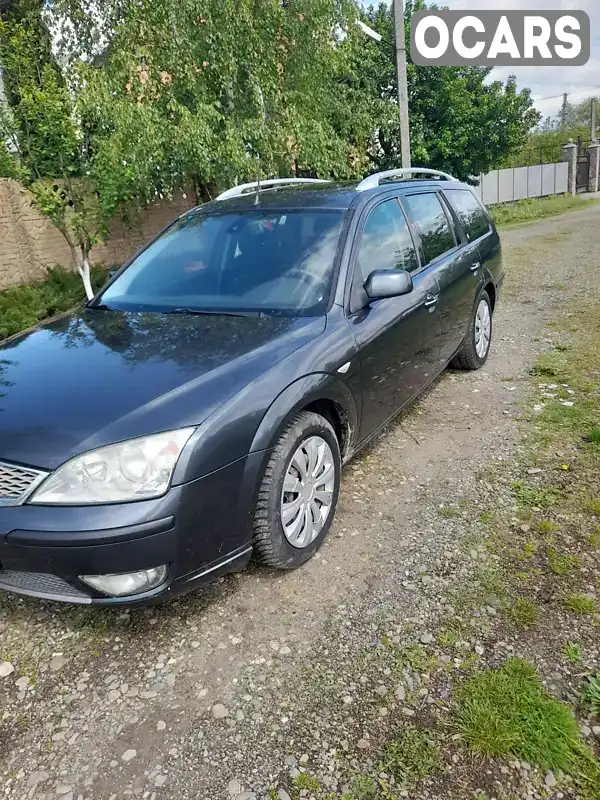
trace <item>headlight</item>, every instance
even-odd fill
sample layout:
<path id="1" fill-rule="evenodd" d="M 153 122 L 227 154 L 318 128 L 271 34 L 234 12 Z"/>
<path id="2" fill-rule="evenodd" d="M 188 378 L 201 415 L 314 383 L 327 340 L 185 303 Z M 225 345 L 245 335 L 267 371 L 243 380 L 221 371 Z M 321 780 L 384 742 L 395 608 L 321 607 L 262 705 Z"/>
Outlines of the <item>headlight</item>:
<path id="1" fill-rule="evenodd" d="M 158 497 L 167 491 L 177 462 L 183 448 L 195 428 L 186 428 L 130 440 L 91 451 L 76 457 L 67 462 L 45 480 L 27 502 L 37 504 L 59 504 L 80 505 L 122 502 Z"/>

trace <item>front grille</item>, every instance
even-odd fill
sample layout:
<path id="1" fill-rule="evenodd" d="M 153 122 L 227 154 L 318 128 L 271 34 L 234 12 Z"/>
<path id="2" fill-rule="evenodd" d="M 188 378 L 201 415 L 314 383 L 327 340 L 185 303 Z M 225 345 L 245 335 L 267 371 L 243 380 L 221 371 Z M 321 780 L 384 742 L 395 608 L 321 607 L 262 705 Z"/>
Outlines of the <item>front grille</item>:
<path id="1" fill-rule="evenodd" d="M 0 506 L 17 505 L 46 477 L 47 473 L 40 471 L 11 464 L 0 462 Z"/>
<path id="2" fill-rule="evenodd" d="M 80 603 L 90 603 L 91 599 L 87 594 L 72 586 L 61 578 L 52 574 L 27 572 L 5 569 L 0 569 L 0 588 L 22 594 L 49 599 L 64 600 Z"/>

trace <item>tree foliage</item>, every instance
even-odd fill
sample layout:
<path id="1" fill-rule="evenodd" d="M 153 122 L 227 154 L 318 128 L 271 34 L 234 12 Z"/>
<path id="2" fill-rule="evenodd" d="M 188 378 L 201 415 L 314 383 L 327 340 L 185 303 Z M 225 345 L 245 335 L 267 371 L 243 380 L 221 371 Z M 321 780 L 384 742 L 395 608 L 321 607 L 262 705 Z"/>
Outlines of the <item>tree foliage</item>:
<path id="1" fill-rule="evenodd" d="M 361 9 L 354 0 L 73 0 L 14 0 L 4 5 L 0 30 L 0 56 L 7 101 L 0 104 L 0 175 L 14 177 L 31 190 L 36 205 L 63 232 L 89 291 L 89 252 L 95 242 L 107 234 L 109 221 L 116 213 L 131 214 L 157 197 L 169 197 L 175 189 L 192 185 L 203 200 L 212 197 L 218 189 L 255 177 L 259 160 L 262 176 L 308 175 L 344 179 L 400 164 L 392 13 L 385 4 L 365 11 L 365 19 L 385 37 L 380 45 L 366 38 L 353 23 Z M 478 68 L 421 68 L 409 63 L 409 85 L 414 163 L 446 169 L 465 179 L 495 166 L 521 145 L 529 129 L 538 121 L 527 91 L 518 92 L 514 81 L 485 83 L 489 71 Z M 409 0 L 405 25 L 421 0 Z"/>
<path id="2" fill-rule="evenodd" d="M 500 165 L 505 158 L 520 148 L 529 131 L 539 120 L 528 90 L 518 91 L 514 76 L 505 83 L 487 80 L 491 69 L 476 67 L 425 67 L 412 64 L 408 50 L 408 82 L 412 160 L 414 164 L 446 170 L 460 178 L 467 180 Z M 395 38 L 393 10 L 382 2 L 378 7 L 371 6 L 365 11 L 364 20 L 381 34 L 385 40 L 380 44 L 370 41 L 364 42 L 355 50 L 353 72 L 359 85 L 370 93 L 378 93 L 387 102 L 385 112 L 378 120 L 378 146 L 374 154 L 374 161 L 378 168 L 388 168 L 400 165 L 397 87 L 394 56 Z M 410 20 L 412 13 L 425 7 L 422 0 L 410 0 L 406 4 L 405 27 L 407 46 L 410 40 Z"/>
<path id="3" fill-rule="evenodd" d="M 66 239 L 74 262 L 82 278 L 88 298 L 93 294 L 90 281 L 89 254 L 92 246 L 106 229 L 107 219 L 103 218 L 98 200 L 98 187 L 88 168 L 90 158 L 89 149 L 83 140 L 77 114 L 76 101 L 51 53 L 48 31 L 42 20 L 40 3 L 36 0 L 16 0 L 0 19 L 0 61 L 7 100 L 0 105 L 0 175 L 17 180 L 28 189 L 38 210 L 50 219 Z"/>
<path id="4" fill-rule="evenodd" d="M 92 31 L 84 0 L 65 0 L 69 19 L 80 20 L 80 29 L 64 36 L 65 53 L 73 52 L 73 37 L 96 49 L 96 57 L 78 68 L 84 113 L 95 138 L 95 167 L 103 172 L 103 183 L 111 177 L 117 196 L 150 198 L 155 188 L 167 193 L 175 186 L 191 179 L 202 196 L 210 196 L 216 188 L 256 175 L 258 154 L 264 174 L 311 174 L 327 177 L 355 177 L 364 168 L 366 143 L 372 126 L 362 107 L 366 105 L 364 98 L 354 93 L 349 97 L 350 107 L 340 105 L 347 48 L 335 44 L 335 30 L 347 26 L 347 16 L 355 14 L 353 3 L 340 6 L 336 0 L 305 0 L 288 4 L 273 0 L 153 0 L 107 2 L 104 13 L 114 22 L 100 32 Z"/>

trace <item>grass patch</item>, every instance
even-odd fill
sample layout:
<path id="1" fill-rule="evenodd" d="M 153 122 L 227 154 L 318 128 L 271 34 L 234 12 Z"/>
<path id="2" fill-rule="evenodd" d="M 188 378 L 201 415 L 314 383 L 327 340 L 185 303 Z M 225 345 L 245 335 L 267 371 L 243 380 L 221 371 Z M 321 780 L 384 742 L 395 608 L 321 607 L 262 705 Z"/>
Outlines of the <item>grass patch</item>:
<path id="1" fill-rule="evenodd" d="M 580 559 L 576 556 L 560 556 L 555 547 L 548 547 L 547 552 L 548 560 L 550 568 L 554 574 L 561 576 L 565 576 L 571 574 L 580 568 Z"/>
<path id="2" fill-rule="evenodd" d="M 585 438 L 589 443 L 600 445 L 600 427 L 593 427 L 589 432 Z"/>
<path id="3" fill-rule="evenodd" d="M 44 319 L 64 312 L 85 301 L 85 293 L 80 276 L 75 272 L 57 266 L 48 270 L 48 276 L 45 280 L 12 286 L 0 292 L 0 340 L 31 327 Z M 93 287 L 99 287 L 106 281 L 106 271 L 99 267 L 93 267 L 91 278 Z"/>
<path id="4" fill-rule="evenodd" d="M 413 786 L 420 780 L 432 774 L 440 768 L 439 756 L 432 738 L 427 732 L 413 728 L 409 728 L 400 739 L 388 742 L 383 749 L 379 766 L 379 771 L 392 775 L 402 788 L 408 788 Z"/>
<path id="5" fill-rule="evenodd" d="M 491 206 L 490 211 L 497 226 L 503 226 L 535 220 L 553 216 L 570 211 L 576 211 L 595 204 L 596 200 L 566 194 L 534 199 L 526 199 L 510 203 Z"/>
<path id="6" fill-rule="evenodd" d="M 581 662 L 581 653 L 580 649 L 578 645 L 574 643 L 569 642 L 564 645 L 563 650 L 563 654 L 567 660 L 572 663 L 577 664 Z"/>
<path id="7" fill-rule="evenodd" d="M 518 626 L 525 629 L 532 627 L 538 619 L 538 607 L 530 598 L 519 597 L 513 603 L 508 612 L 509 618 Z"/>
<path id="8" fill-rule="evenodd" d="M 443 518 L 455 518 L 460 516 L 460 511 L 457 507 L 446 506 L 438 509 L 438 515 Z"/>
<path id="9" fill-rule="evenodd" d="M 595 614 L 596 606 L 595 600 L 583 594 L 573 594 L 565 597 L 564 600 L 564 604 L 566 608 L 574 613 L 585 615 Z"/>
<path id="10" fill-rule="evenodd" d="M 540 534 L 545 535 L 552 534 L 560 531 L 560 526 L 555 522 L 551 520 L 541 520 L 537 525 L 537 529 Z"/>
<path id="11" fill-rule="evenodd" d="M 457 724 L 464 741 L 474 753 L 489 757 L 501 757 L 512 756 L 525 760 L 543 770 L 558 770 L 572 772 L 581 755 L 578 723 L 568 707 L 554 699 L 544 690 L 535 670 L 529 663 L 519 659 L 511 659 L 498 669 L 479 672 L 460 691 Z"/>
<path id="12" fill-rule="evenodd" d="M 413 670 L 417 672 L 425 672 L 432 666 L 432 658 L 427 652 L 424 646 L 417 644 L 408 644 L 398 649 L 396 653 L 397 669 L 400 671 L 408 666 Z"/>
<path id="13" fill-rule="evenodd" d="M 351 783 L 351 796 L 352 800 L 377 800 L 380 795 L 378 782 L 372 777 L 369 775 L 359 774 L 354 776 Z"/>
<path id="14" fill-rule="evenodd" d="M 299 790 L 306 790 L 310 792 L 318 792 L 320 788 L 319 780 L 315 777 L 306 772 L 302 772 L 293 779 L 294 787 Z"/>
<path id="15" fill-rule="evenodd" d="M 515 481 L 512 485 L 517 502 L 522 505 L 532 507 L 543 507 L 551 505 L 556 500 L 556 492 L 550 487 L 543 487 L 545 486 L 535 487 L 529 486 L 519 481 Z"/>
<path id="16" fill-rule="evenodd" d="M 584 504 L 585 509 L 589 512 L 595 516 L 600 516 L 600 500 L 596 499 L 595 500 L 587 501 Z"/>
<path id="17" fill-rule="evenodd" d="M 593 712 L 596 716 L 600 716 L 600 673 L 595 676 L 590 676 L 588 679 L 588 684 L 582 698 L 590 704 Z"/>

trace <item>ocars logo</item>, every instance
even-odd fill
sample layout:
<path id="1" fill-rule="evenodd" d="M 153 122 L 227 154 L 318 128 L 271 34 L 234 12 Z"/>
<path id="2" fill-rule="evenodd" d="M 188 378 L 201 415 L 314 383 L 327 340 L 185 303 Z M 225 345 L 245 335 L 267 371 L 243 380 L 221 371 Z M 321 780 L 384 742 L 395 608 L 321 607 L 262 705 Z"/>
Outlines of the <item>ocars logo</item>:
<path id="1" fill-rule="evenodd" d="M 411 21 L 411 56 L 414 63 L 420 65 L 455 66 L 473 65 L 498 66 L 527 65 L 536 66 L 580 66 L 586 64 L 590 56 L 590 18 L 584 11 L 571 11 L 567 14 L 560 11 L 505 11 L 490 10 L 474 12 L 444 11 L 420 11 L 413 14 Z"/>

